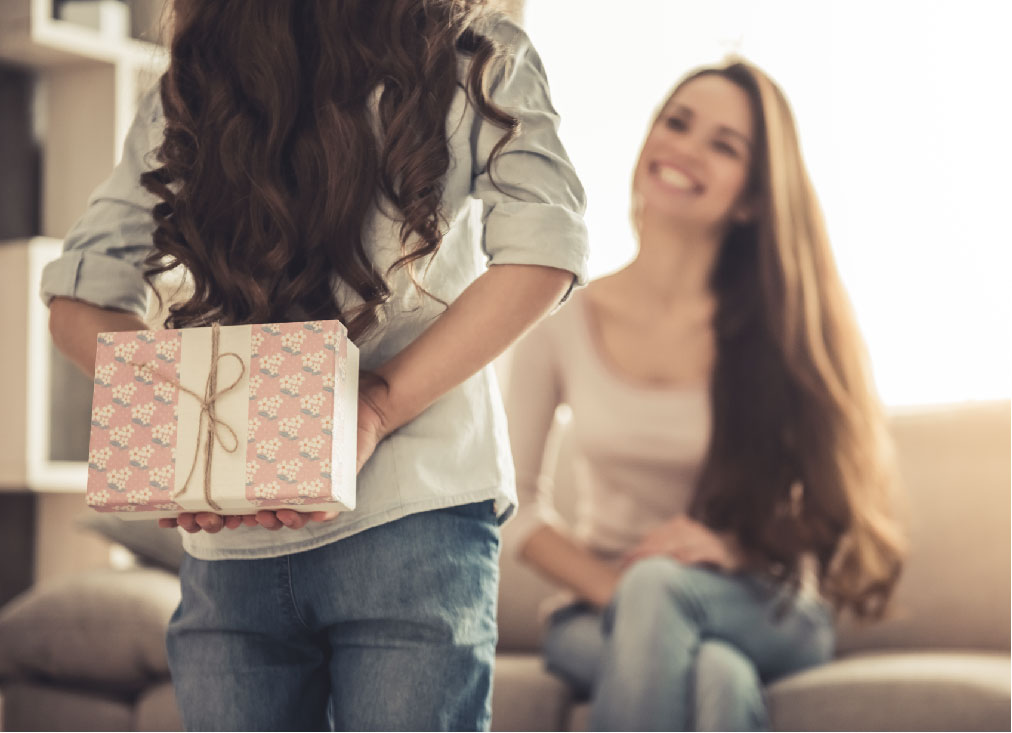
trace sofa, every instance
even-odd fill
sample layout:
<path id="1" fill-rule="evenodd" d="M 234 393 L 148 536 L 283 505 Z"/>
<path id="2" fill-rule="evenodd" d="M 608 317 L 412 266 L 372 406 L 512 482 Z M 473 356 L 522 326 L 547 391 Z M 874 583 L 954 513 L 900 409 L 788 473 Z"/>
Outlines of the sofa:
<path id="1" fill-rule="evenodd" d="M 908 499 L 906 511 L 912 550 L 889 618 L 871 626 L 840 620 L 837 658 L 833 662 L 774 682 L 765 690 L 773 727 L 778 730 L 1009 730 L 1010 715 L 1010 405 L 1006 401 L 896 411 L 890 419 Z M 163 631 L 179 597 L 178 580 L 171 570 L 179 548 L 153 547 L 133 535 L 117 538 L 149 564 L 119 570 L 107 569 L 37 585 L 0 610 L 0 688 L 3 730 L 178 730 L 181 725 L 168 676 Z M 508 524 L 504 530 L 499 605 L 500 636 L 494 685 L 492 730 L 586 730 L 587 704 L 546 671 L 539 656 L 538 607 L 555 589 L 516 560 Z M 571 515 L 576 500 L 566 431 L 561 421 L 555 435 L 561 456 L 555 482 L 559 511 Z M 172 534 L 160 533 L 155 542 L 175 542 Z"/>

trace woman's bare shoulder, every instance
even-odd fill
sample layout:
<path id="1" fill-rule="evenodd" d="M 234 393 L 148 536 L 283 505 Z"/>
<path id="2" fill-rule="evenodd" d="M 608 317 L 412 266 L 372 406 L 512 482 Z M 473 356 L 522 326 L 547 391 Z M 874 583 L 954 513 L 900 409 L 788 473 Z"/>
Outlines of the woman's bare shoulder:
<path id="1" fill-rule="evenodd" d="M 618 314 L 627 312 L 630 304 L 629 281 L 623 269 L 615 273 L 593 280 L 582 291 L 582 297 L 589 302 L 592 309 L 597 313 Z"/>

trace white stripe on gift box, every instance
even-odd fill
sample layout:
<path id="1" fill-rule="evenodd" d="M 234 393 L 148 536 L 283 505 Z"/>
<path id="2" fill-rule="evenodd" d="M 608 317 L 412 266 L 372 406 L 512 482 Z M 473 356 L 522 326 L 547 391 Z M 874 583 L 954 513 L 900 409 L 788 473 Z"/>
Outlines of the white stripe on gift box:
<path id="1" fill-rule="evenodd" d="M 212 459 L 211 496 L 224 507 L 245 503 L 245 470 L 248 436 L 248 391 L 252 325 L 220 327 L 219 354 L 233 352 L 239 355 L 246 367 L 242 378 L 234 389 L 218 397 L 215 412 L 237 433 L 238 449 L 230 454 L 216 441 Z M 175 499 L 186 511 L 199 511 L 211 509 L 204 499 L 203 483 L 205 459 L 206 419 L 200 421 L 200 404 L 192 396 L 179 391 L 174 491 L 181 489 L 189 473 L 198 439 L 200 447 L 190 483 L 185 492 Z M 211 359 L 211 328 L 181 328 L 180 369 L 180 384 L 199 394 L 204 395 Z M 241 367 L 233 356 L 219 359 L 217 381 L 219 390 L 235 381 Z M 222 428 L 223 437 L 231 447 L 231 434 Z"/>

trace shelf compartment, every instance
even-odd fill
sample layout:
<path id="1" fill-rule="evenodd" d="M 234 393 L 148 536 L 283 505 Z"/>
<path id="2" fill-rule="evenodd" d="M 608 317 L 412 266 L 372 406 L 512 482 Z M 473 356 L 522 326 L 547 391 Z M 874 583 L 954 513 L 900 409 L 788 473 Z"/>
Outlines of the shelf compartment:
<path id="1" fill-rule="evenodd" d="M 91 29 L 52 17 L 52 4 L 44 0 L 4 0 L 0 5 L 0 59 L 16 65 L 39 69 L 45 69 L 70 65 L 127 63 L 139 67 L 162 70 L 168 65 L 168 54 L 165 48 L 157 44 L 132 38 L 111 38 Z"/>
<path id="2" fill-rule="evenodd" d="M 91 381 L 55 356 L 48 329 L 48 310 L 37 295 L 42 269 L 62 252 L 62 241 L 52 238 L 36 237 L 28 239 L 0 242 L 0 268 L 5 287 L 0 288 L 0 309 L 6 344 L 0 352 L 0 404 L 4 405 L 6 416 L 0 423 L 0 490 L 63 492 L 84 492 L 87 479 L 87 454 L 79 460 L 53 460 L 53 445 L 81 445 L 90 430 L 90 399 L 81 394 L 90 395 Z M 77 393 L 77 398 L 64 397 L 52 388 L 55 384 L 68 393 Z M 54 440 L 54 429 L 64 434 Z M 74 414 L 64 413 L 65 407 L 74 410 Z"/>

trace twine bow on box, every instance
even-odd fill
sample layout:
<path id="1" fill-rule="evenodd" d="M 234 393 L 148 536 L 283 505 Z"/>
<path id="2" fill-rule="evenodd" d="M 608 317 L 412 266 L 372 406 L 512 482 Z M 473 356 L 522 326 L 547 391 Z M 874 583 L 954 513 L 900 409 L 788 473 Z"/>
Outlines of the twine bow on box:
<path id="1" fill-rule="evenodd" d="M 200 432 L 206 415 L 207 425 L 205 444 L 204 487 L 204 497 L 209 506 L 220 513 L 221 507 L 211 498 L 211 471 L 215 440 L 227 453 L 233 453 L 239 448 L 239 440 L 236 431 L 216 414 L 216 403 L 219 397 L 235 388 L 246 374 L 246 365 L 241 356 L 234 352 L 219 353 L 220 328 L 217 323 L 211 326 L 211 356 L 208 376 L 203 395 L 187 388 L 177 380 L 157 370 L 153 362 L 142 364 L 131 361 L 130 365 L 150 370 L 152 374 L 196 399 L 200 407 L 194 456 L 185 482 L 170 495 L 174 500 L 187 490 L 196 468 L 201 448 Z M 232 384 L 222 389 L 217 390 L 218 361 L 229 356 L 235 357 L 240 366 L 240 374 Z M 232 435 L 233 446 L 227 446 L 221 432 L 222 428 Z"/>

